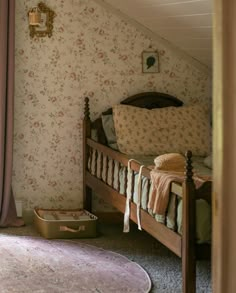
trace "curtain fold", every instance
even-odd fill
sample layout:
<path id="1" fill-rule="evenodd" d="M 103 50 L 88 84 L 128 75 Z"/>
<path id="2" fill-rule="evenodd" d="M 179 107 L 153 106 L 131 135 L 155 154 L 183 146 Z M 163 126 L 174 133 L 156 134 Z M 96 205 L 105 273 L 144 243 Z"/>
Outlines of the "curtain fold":
<path id="1" fill-rule="evenodd" d="M 13 133 L 14 91 L 14 46 L 15 14 L 15 0 L 0 0 L 0 227 L 15 226 L 21 226 L 24 222 L 18 219 L 16 213 L 15 201 L 13 196 L 11 183 L 12 179 L 13 141 Z"/>

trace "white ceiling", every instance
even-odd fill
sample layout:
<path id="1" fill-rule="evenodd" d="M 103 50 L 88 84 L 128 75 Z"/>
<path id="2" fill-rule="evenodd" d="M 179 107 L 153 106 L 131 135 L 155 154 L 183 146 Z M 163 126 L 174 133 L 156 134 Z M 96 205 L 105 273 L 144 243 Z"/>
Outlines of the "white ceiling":
<path id="1" fill-rule="evenodd" d="M 212 28 L 213 0 L 104 0 L 104 1 L 144 26 L 155 33 L 177 46 L 202 63 L 211 68 L 212 64 Z"/>

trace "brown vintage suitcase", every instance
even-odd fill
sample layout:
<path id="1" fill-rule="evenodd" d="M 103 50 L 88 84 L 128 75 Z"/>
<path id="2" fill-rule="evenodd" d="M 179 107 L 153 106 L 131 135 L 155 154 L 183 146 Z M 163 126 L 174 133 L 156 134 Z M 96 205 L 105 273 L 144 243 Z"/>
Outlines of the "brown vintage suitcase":
<path id="1" fill-rule="evenodd" d="M 37 229 L 40 234 L 44 237 L 48 239 L 65 238 L 85 238 L 96 237 L 97 233 L 97 217 L 85 210 L 62 210 L 48 209 L 44 209 L 34 208 L 34 222 Z"/>

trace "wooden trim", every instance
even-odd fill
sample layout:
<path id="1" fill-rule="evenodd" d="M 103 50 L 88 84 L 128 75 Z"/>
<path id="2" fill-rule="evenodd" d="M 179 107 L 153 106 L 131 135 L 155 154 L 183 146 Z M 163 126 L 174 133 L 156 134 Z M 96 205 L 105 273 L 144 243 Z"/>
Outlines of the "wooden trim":
<path id="1" fill-rule="evenodd" d="M 235 130 L 236 122 L 235 118 L 236 112 L 236 99 L 235 101 L 236 91 L 235 83 L 236 77 L 236 37 L 235 33 L 236 19 L 236 9 L 235 0 L 230 0 L 226 1 L 220 0 L 215 0 L 214 39 L 214 68 L 213 115 L 213 132 L 214 144 L 213 148 L 214 176 L 213 180 L 214 184 L 213 189 L 213 277 L 213 291 L 217 293 L 228 293 L 235 292 L 236 285 L 235 270 L 236 254 L 235 250 L 236 244 L 235 221 L 236 192 L 236 182 L 235 178 L 236 168 L 236 158 L 235 154 L 236 134 Z"/>
<path id="2" fill-rule="evenodd" d="M 134 106 L 148 109 L 159 108 L 165 107 L 172 106 L 178 107 L 183 105 L 183 102 L 175 97 L 165 93 L 155 92 L 143 92 L 145 93 L 140 93 L 127 98 L 120 103 L 123 104 L 128 105 L 132 105 Z"/>
<path id="3" fill-rule="evenodd" d="M 99 222 L 103 223 L 112 224 L 119 224 L 123 223 L 123 214 L 120 212 L 96 212 L 96 211 L 92 213 L 98 217 Z"/>
<path id="4" fill-rule="evenodd" d="M 224 247 L 223 249 L 224 238 L 223 231 L 225 223 L 222 209 L 223 203 L 223 195 L 224 193 L 223 186 L 227 186 L 223 181 L 223 159 L 224 154 L 223 141 L 223 99 L 225 98 L 223 92 L 223 64 L 224 60 L 223 55 L 223 5 L 229 5 L 229 1 L 218 0 L 214 0 L 214 11 L 215 9 L 213 32 L 213 48 L 214 52 L 213 57 L 213 131 L 213 162 L 214 166 L 213 181 L 213 193 L 212 216 L 213 223 L 212 258 L 212 288 L 215 293 L 227 292 L 225 286 L 225 280 L 223 264 L 223 255 Z"/>
<path id="5" fill-rule="evenodd" d="M 223 10 L 223 0 L 215 0 L 215 13 L 213 31 L 213 48 L 214 52 L 213 57 L 214 57 L 213 62 L 213 103 L 213 156 L 214 169 L 213 178 L 214 183 L 213 188 L 213 205 L 212 209 L 213 225 L 213 236 L 212 251 L 213 255 L 212 260 L 212 288 L 215 293 L 227 292 L 225 286 L 225 279 L 223 265 L 223 246 L 224 238 L 223 240 L 224 218 L 222 213 L 223 195 L 223 150 L 224 152 L 223 143 L 223 71 Z"/>
<path id="6" fill-rule="evenodd" d="M 177 234 L 168 228 L 164 225 L 158 222 L 145 211 L 141 210 L 142 228 L 159 241 L 167 247 L 178 256 L 181 257 L 181 236 Z M 124 214 L 125 209 L 126 197 L 120 194 L 109 186 L 87 172 L 86 175 L 86 182 L 98 195 L 101 194 L 103 199 L 108 203 L 115 207 Z M 136 205 L 133 203 L 131 203 L 131 209 L 130 218 L 133 222 L 137 223 L 136 212 Z"/>

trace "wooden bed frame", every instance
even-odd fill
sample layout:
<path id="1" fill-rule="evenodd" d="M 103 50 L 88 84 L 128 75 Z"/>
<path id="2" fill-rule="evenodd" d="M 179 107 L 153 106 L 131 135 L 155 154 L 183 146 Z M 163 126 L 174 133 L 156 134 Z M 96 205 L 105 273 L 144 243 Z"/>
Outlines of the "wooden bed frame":
<path id="1" fill-rule="evenodd" d="M 210 245 L 206 244 L 196 244 L 195 237 L 195 227 L 196 223 L 195 214 L 196 204 L 195 202 L 197 198 L 204 198 L 211 204 L 211 186 L 210 182 L 205 182 L 200 189 L 196 190 L 193 180 L 192 164 L 191 157 L 191 151 L 186 151 L 186 178 L 183 184 L 173 183 L 171 189 L 174 193 L 181 197 L 183 201 L 182 235 L 168 228 L 164 224 L 157 222 L 146 210 L 141 210 L 142 228 L 160 242 L 182 259 L 182 291 L 185 293 L 194 293 L 196 290 L 196 257 L 205 258 L 210 256 Z M 91 139 L 91 132 L 92 124 L 90 120 L 89 105 L 89 99 L 85 97 L 85 105 L 83 125 L 83 151 L 84 155 L 83 166 L 83 174 L 84 208 L 91 211 L 92 207 L 92 190 L 99 196 L 100 196 L 108 203 L 117 208 L 120 212 L 124 213 L 125 209 L 126 197 L 110 186 L 105 182 L 90 173 L 88 169 L 88 159 L 92 149 L 98 151 L 107 156 L 114 161 L 117 161 L 124 166 L 128 166 L 128 160 L 126 156 L 119 152 L 112 149 L 105 145 Z M 147 92 L 129 97 L 120 103 L 149 109 L 173 106 L 177 107 L 182 106 L 183 102 L 176 98 L 167 94 L 152 92 Z M 137 224 L 136 207 L 135 203 L 131 202 L 130 211 L 130 219 Z M 142 170 L 142 175 L 150 179 L 150 169 L 144 167 Z M 131 164 L 131 170 L 138 172 L 140 167 L 138 163 L 134 161 Z M 102 142 L 105 143 L 104 133 L 98 133 Z M 101 131 L 101 122 L 98 118 L 96 123 Z M 112 113 L 111 108 L 102 114 Z"/>

